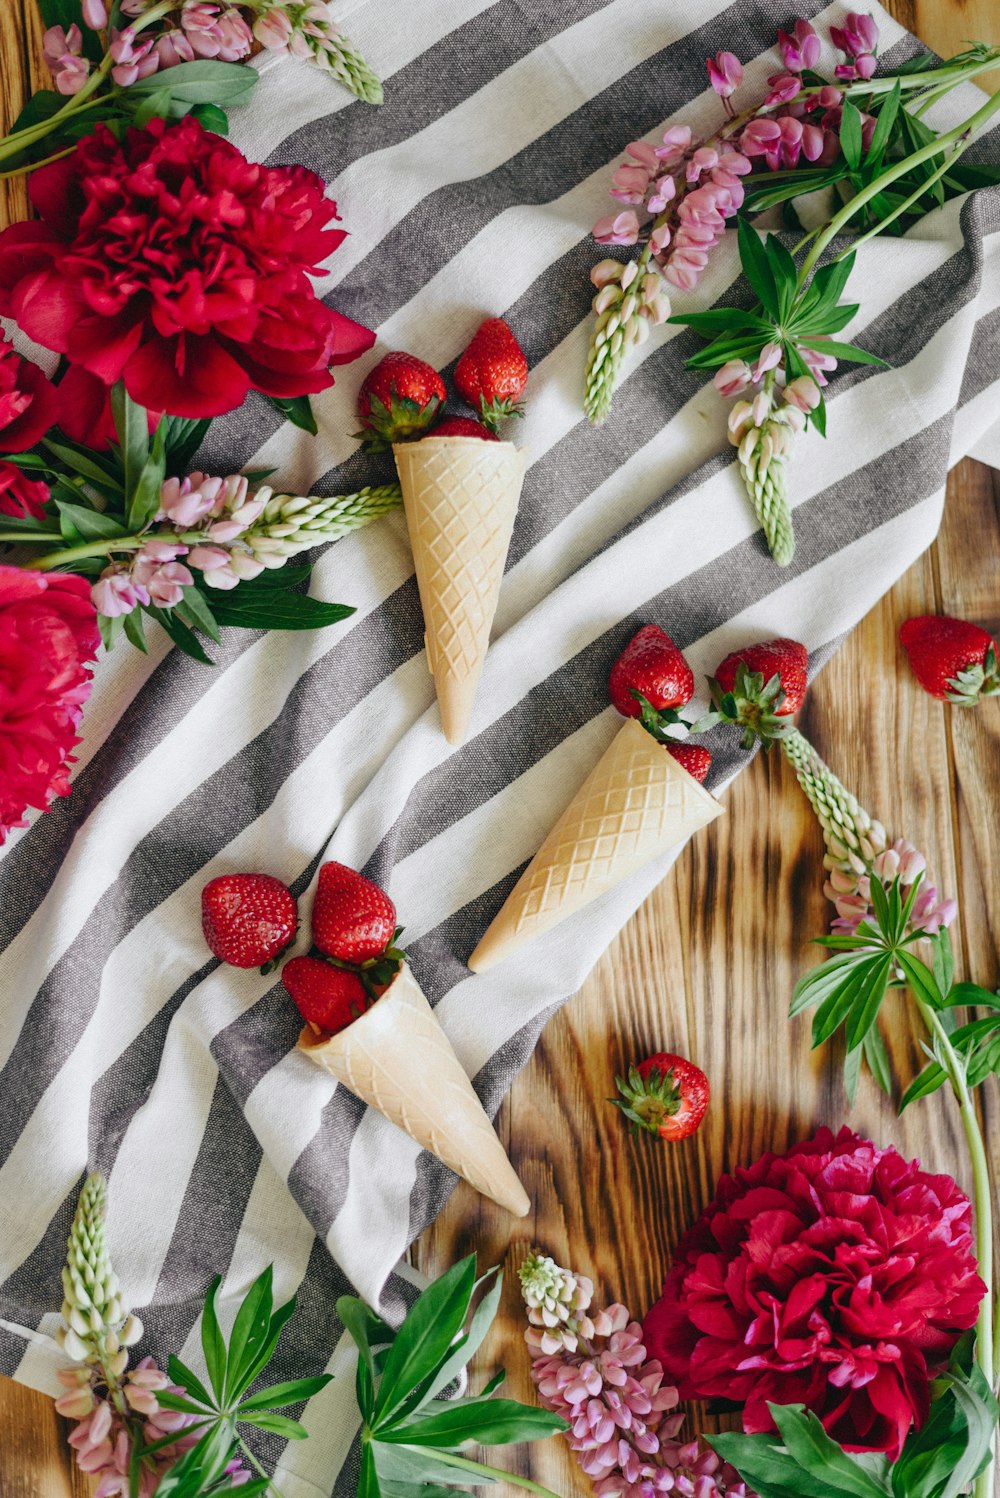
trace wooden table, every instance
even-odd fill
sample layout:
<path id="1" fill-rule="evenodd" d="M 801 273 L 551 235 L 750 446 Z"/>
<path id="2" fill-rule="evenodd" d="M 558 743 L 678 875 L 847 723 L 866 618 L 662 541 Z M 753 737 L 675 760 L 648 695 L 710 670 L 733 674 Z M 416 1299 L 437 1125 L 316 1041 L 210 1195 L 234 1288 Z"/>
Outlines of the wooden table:
<path id="1" fill-rule="evenodd" d="M 782 756 L 759 757 L 725 795 L 727 815 L 696 836 L 672 872 L 612 945 L 580 993 L 553 1019 L 502 1111 L 498 1126 L 535 1204 L 535 1214 L 511 1233 L 511 1220 L 463 1185 L 414 1250 L 414 1263 L 433 1275 L 474 1247 L 483 1267 L 502 1261 L 509 1270 L 502 1314 L 478 1362 L 484 1370 L 506 1365 L 511 1395 L 531 1399 L 515 1269 L 532 1244 L 593 1277 L 598 1301 L 623 1300 L 640 1316 L 658 1294 L 670 1245 L 708 1199 L 720 1171 L 848 1118 L 835 1058 L 810 1051 L 807 1020 L 789 1024 L 785 1012 L 795 979 L 816 957 L 807 942 L 825 929 L 829 911 L 822 893 L 822 840 L 809 808 Z M 967 460 L 952 473 L 940 538 L 867 617 L 811 688 L 801 727 L 871 813 L 927 851 L 938 886 L 958 895 L 961 912 L 956 956 L 961 975 L 991 987 L 1000 983 L 1000 907 L 995 898 L 1000 862 L 997 816 L 1000 702 L 967 712 L 943 707 L 921 692 L 900 658 L 897 628 L 911 614 L 948 612 L 1000 627 L 1000 474 Z M 705 1124 L 693 1140 L 670 1148 L 629 1136 L 606 1101 L 611 1077 L 629 1061 L 663 1047 L 697 1059 L 711 1077 L 714 1099 Z M 70 1466 L 61 1423 L 47 1398 L 0 1378 L 0 1493 L 6 1498 L 83 1498 L 88 1486 Z M 856 1129 L 961 1177 L 962 1146 L 955 1109 L 942 1093 L 896 1118 L 892 1105 L 865 1078 L 849 1120 Z M 1000 41 L 1000 15 L 993 0 L 890 0 L 888 9 L 942 54 L 958 52 L 968 38 Z M 0 73 L 5 109 L 16 112 L 23 79 L 41 82 L 35 0 L 3 0 L 0 10 Z M 508 1450 L 500 1456 L 560 1493 L 588 1489 L 562 1442 L 552 1440 L 526 1456 Z M 920 1064 L 912 1033 L 902 1014 L 890 1047 L 902 1075 Z M 0 212 L 24 217 L 22 183 L 4 183 Z M 995 1095 L 985 1129 L 1000 1167 Z"/>

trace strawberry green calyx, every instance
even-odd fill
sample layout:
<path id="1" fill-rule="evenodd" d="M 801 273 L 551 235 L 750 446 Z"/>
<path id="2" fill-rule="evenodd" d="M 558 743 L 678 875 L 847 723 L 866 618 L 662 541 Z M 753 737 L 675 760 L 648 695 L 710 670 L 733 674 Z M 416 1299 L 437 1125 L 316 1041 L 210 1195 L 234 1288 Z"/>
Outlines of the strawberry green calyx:
<path id="1" fill-rule="evenodd" d="M 394 442 L 406 441 L 424 434 L 432 424 L 444 405 L 440 397 L 432 394 L 423 405 L 408 397 L 402 396 L 393 391 L 387 404 L 377 396 L 371 395 L 369 399 L 369 410 L 364 419 L 364 430 L 353 435 L 361 440 L 369 451 L 386 451 Z"/>
<path id="2" fill-rule="evenodd" d="M 974 706 L 981 698 L 1000 694 L 1000 670 L 995 649 L 991 645 L 982 663 L 973 662 L 947 681 L 949 689 L 947 700 L 955 705 Z"/>
<path id="3" fill-rule="evenodd" d="M 350 963 L 324 953 L 319 954 L 328 965 L 358 975 L 370 999 L 374 1000 L 391 985 L 406 959 L 406 954 L 397 944 L 403 928 L 397 926 L 390 944 L 382 953 L 360 964 Z"/>
<path id="4" fill-rule="evenodd" d="M 478 414 L 480 419 L 491 431 L 496 432 L 503 421 L 513 418 L 521 418 L 524 414 L 524 407 L 522 403 L 512 399 L 497 399 L 487 402 L 485 398 L 481 398 L 478 404 Z"/>
<path id="5" fill-rule="evenodd" d="M 761 672 L 751 672 L 742 661 L 737 667 L 733 689 L 726 691 L 716 678 L 709 677 L 708 682 L 719 720 L 743 727 L 742 746 L 749 750 L 758 739 L 766 751 L 774 741 L 784 738 L 793 729 L 791 719 L 780 711 L 786 699 L 779 672 L 775 672 L 766 682 Z"/>
<path id="6" fill-rule="evenodd" d="M 641 709 L 639 720 L 642 726 L 658 743 L 675 746 L 684 742 L 689 735 L 705 732 L 722 720 L 720 713 L 712 711 L 691 723 L 675 708 L 656 708 L 637 688 L 629 688 L 630 693 L 639 702 Z M 680 734 L 670 730 L 678 725 L 684 731 Z"/>
<path id="7" fill-rule="evenodd" d="M 615 1080 L 620 1097 L 608 1100 L 618 1107 L 631 1124 L 634 1134 L 643 1131 L 658 1135 L 665 1121 L 680 1112 L 683 1100 L 681 1089 L 672 1066 L 665 1073 L 654 1067 L 644 1079 L 634 1064 L 629 1069 L 627 1080 L 619 1076 Z"/>

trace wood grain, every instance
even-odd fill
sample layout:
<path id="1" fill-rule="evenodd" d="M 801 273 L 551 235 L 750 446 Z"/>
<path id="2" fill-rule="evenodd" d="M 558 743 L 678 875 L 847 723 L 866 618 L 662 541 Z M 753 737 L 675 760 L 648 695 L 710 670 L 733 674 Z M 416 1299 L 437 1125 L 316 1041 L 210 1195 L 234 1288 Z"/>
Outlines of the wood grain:
<path id="1" fill-rule="evenodd" d="M 807 937 L 822 930 L 828 913 L 820 888 L 821 839 L 806 802 L 780 754 L 757 760 L 726 794 L 727 815 L 695 838 L 672 872 L 609 949 L 580 993 L 552 1020 L 502 1112 L 498 1126 L 536 1206 L 532 1218 L 512 1231 L 511 1220 L 464 1186 L 414 1249 L 414 1262 L 433 1275 L 474 1247 L 483 1265 L 503 1262 L 509 1271 L 503 1311 L 476 1367 L 507 1367 L 511 1394 L 531 1398 L 514 1272 L 525 1250 L 535 1244 L 593 1276 L 599 1297 L 622 1298 L 640 1312 L 657 1296 L 671 1244 L 709 1198 L 720 1171 L 847 1116 L 834 1057 L 809 1051 L 808 1023 L 788 1024 L 786 1005 L 795 980 L 814 958 Z M 1000 913 L 994 900 L 1000 866 L 996 811 L 1000 734 L 997 703 L 969 713 L 943 708 L 921 693 L 897 658 L 897 625 L 913 613 L 946 611 L 1000 626 L 996 564 L 1000 478 L 982 466 L 966 461 L 952 474 L 940 539 L 868 616 L 811 689 L 802 728 L 873 813 L 927 850 L 939 885 L 958 894 L 962 911 L 962 973 L 990 986 L 1000 981 Z M 699 1135 L 670 1149 L 628 1137 L 605 1102 L 611 1078 L 629 1059 L 655 1046 L 681 1050 L 705 1066 L 713 1082 L 713 1106 Z M 0 1493 L 5 1498 L 83 1498 L 89 1489 L 68 1461 L 63 1426 L 46 1397 L 0 1379 Z M 865 1080 L 849 1121 L 858 1129 L 922 1157 L 931 1168 L 954 1170 L 962 1155 L 956 1117 L 942 1094 L 897 1119 L 891 1105 Z M 954 53 L 971 37 L 1000 40 L 996 0 L 894 0 L 888 8 L 940 53 Z M 40 30 L 33 0 L 0 0 L 0 124 L 14 117 L 40 76 Z M 587 1486 L 562 1443 L 554 1439 L 530 1452 L 506 1451 L 503 1459 L 559 1492 L 585 1492 Z M 24 182 L 0 182 L 0 223 L 25 216 Z M 889 1036 L 893 1057 L 904 1068 L 917 1061 L 913 1038 L 902 1015 Z M 988 1137 L 997 1138 L 995 1107 L 986 1120 Z M 712 1427 L 695 1409 L 690 1428 Z"/>

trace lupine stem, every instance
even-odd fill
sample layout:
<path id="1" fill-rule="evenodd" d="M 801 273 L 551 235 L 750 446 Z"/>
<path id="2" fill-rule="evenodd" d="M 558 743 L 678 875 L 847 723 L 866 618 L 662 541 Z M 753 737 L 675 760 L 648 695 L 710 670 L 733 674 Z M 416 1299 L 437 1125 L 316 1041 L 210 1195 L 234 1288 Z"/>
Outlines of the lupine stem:
<path id="1" fill-rule="evenodd" d="M 129 551 L 138 550 L 151 539 L 161 540 L 171 544 L 196 545 L 205 542 L 205 535 L 201 532 L 186 532 L 180 533 L 158 531 L 137 535 L 106 538 L 50 552 L 23 563 L 26 570 L 48 570 L 66 565 L 71 562 L 98 556 L 107 556 L 119 551 Z M 21 543 L 35 539 L 30 533 L 19 535 Z"/>
<path id="2" fill-rule="evenodd" d="M 550 1490 L 516 1473 L 484 1464 L 435 1448 L 434 1453 L 435 1459 L 461 1470 L 492 1480 L 499 1479 L 523 1488 L 543 1498 L 560 1498 Z M 409 1449 L 415 1453 L 422 1452 L 422 1448 L 401 1446 L 401 1449 Z"/>

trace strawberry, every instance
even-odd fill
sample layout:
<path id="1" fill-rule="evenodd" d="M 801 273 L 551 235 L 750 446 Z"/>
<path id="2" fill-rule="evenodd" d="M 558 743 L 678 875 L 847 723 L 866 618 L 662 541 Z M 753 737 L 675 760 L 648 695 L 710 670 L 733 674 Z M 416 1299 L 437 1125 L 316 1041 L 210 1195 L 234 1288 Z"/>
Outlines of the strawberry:
<path id="1" fill-rule="evenodd" d="M 229 965 L 246 969 L 270 965 L 295 937 L 297 926 L 297 909 L 294 897 L 281 881 L 269 875 L 256 873 L 241 873 L 220 876 L 210 881 L 202 890 L 202 928 L 206 942 L 215 956 Z"/>
<path id="2" fill-rule="evenodd" d="M 425 435 L 435 437 L 441 436 L 470 437 L 496 441 L 500 440 L 497 433 L 490 430 L 480 422 L 472 418 L 464 417 L 450 417 L 441 422 Z"/>
<path id="3" fill-rule="evenodd" d="M 750 645 L 725 657 L 709 682 L 714 703 L 721 720 L 743 726 L 743 746 L 749 749 L 758 737 L 765 748 L 791 730 L 790 718 L 802 707 L 807 684 L 808 657 L 804 645 L 786 638 Z"/>
<path id="4" fill-rule="evenodd" d="M 385 356 L 366 377 L 358 392 L 357 411 L 363 430 L 358 434 L 371 450 L 382 450 L 395 441 L 408 439 L 428 428 L 446 401 L 447 392 L 439 374 L 427 363 L 405 352 L 393 352 Z"/>
<path id="5" fill-rule="evenodd" d="M 321 958 L 310 956 L 292 958 L 282 969 L 282 981 L 305 1021 L 323 1031 L 334 1034 L 344 1029 L 370 1007 L 372 1002 L 360 978 L 356 973 L 334 966 Z"/>
<path id="6" fill-rule="evenodd" d="M 463 399 L 479 413 L 484 423 L 494 429 L 502 419 L 523 414 L 517 403 L 524 389 L 528 375 L 527 360 L 508 324 L 501 318 L 490 318 L 481 325 L 456 365 L 454 376 L 455 385 Z"/>
<path id="7" fill-rule="evenodd" d="M 709 1083 L 703 1071 L 688 1060 L 674 1053 L 657 1053 L 629 1068 L 628 1078 L 616 1077 L 616 1085 L 621 1096 L 612 1100 L 632 1123 L 634 1132 L 647 1131 L 669 1141 L 681 1140 L 695 1133 L 704 1118 L 710 1095 Z"/>
<path id="8" fill-rule="evenodd" d="M 614 706 L 622 716 L 641 718 L 643 714 L 642 698 L 658 712 L 675 709 L 686 704 L 692 698 L 695 683 L 693 674 L 682 653 L 666 633 L 657 624 L 646 624 L 635 634 L 613 665 L 609 679 L 609 695 Z"/>
<path id="9" fill-rule="evenodd" d="M 665 744 L 667 751 L 698 783 L 703 783 L 709 771 L 712 760 L 710 752 L 702 746 L 688 741 Z"/>
<path id="10" fill-rule="evenodd" d="M 379 887 L 360 874 L 338 862 L 330 862 L 321 866 L 312 916 L 313 941 L 321 952 L 342 962 L 361 965 L 382 957 L 392 945 L 396 929 L 396 912 L 393 903 Z"/>
<path id="11" fill-rule="evenodd" d="M 907 620 L 901 627 L 900 638 L 912 669 L 922 687 L 935 698 L 961 705 L 973 705 L 982 697 L 1000 693 L 996 643 L 986 630 L 975 624 L 947 616 L 922 616 Z"/>

